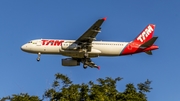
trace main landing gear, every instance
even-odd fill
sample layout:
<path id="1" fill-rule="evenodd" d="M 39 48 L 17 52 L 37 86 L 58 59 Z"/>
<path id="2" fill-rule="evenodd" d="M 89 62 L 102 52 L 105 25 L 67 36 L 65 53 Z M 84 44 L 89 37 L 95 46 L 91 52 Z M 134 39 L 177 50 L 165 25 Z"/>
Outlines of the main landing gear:
<path id="1" fill-rule="evenodd" d="M 41 53 L 39 51 L 37 59 L 38 63 L 40 60 Z"/>
<path id="2" fill-rule="evenodd" d="M 87 58 L 85 56 L 83 60 L 82 58 L 83 68 L 86 69 L 88 67 L 87 62 Z"/>
<path id="3" fill-rule="evenodd" d="M 88 57 L 88 53 L 85 51 L 83 62 L 83 68 L 85 69 L 89 66 L 87 65 L 88 59 L 87 60 Z"/>

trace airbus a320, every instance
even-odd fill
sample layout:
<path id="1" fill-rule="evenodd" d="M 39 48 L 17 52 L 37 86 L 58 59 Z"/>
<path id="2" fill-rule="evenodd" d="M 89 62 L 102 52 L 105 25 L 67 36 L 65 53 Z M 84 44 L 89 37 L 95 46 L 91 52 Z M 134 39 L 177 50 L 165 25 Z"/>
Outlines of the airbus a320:
<path id="1" fill-rule="evenodd" d="M 95 58 L 101 56 L 117 56 L 130 55 L 143 52 L 147 53 L 148 55 L 152 55 L 152 50 L 155 50 L 159 48 L 156 44 L 155 46 L 154 43 L 158 37 L 153 37 L 155 26 L 154 24 L 150 24 L 146 26 L 144 30 L 132 41 L 128 42 L 123 42 L 103 41 L 96 41 L 96 37 L 99 32 L 101 32 L 101 27 L 102 23 L 106 20 L 106 18 L 102 18 L 102 19 L 97 20 L 85 33 L 76 40 L 72 40 L 54 39 L 38 39 L 32 40 L 22 46 L 21 45 L 21 50 L 30 53 L 38 54 L 37 61 L 40 61 L 40 58 L 41 54 L 53 54 L 66 56 L 69 58 L 62 59 L 62 65 L 65 66 L 79 66 L 81 62 L 83 64 L 83 68 L 86 69 L 87 67 L 96 68 L 100 69 L 100 67 L 95 64 L 92 60 L 91 58 Z"/>

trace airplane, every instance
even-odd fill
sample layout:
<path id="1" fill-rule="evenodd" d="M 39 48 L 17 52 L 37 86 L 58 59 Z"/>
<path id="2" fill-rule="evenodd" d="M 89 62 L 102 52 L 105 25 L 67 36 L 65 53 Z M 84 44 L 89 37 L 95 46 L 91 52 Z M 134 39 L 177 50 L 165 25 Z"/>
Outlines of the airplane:
<path id="1" fill-rule="evenodd" d="M 38 39 L 32 40 L 25 44 L 21 46 L 21 50 L 30 53 L 38 54 L 37 61 L 40 61 L 40 58 L 41 54 L 53 54 L 66 56 L 69 58 L 62 59 L 62 66 L 79 66 L 81 62 L 83 65 L 84 70 L 88 67 L 100 69 L 100 67 L 95 64 L 91 59 L 91 58 L 95 58 L 101 56 L 119 56 L 130 55 L 143 52 L 147 53 L 148 55 L 152 55 L 152 50 L 155 50 L 159 48 L 156 44 L 155 46 L 154 43 L 158 37 L 153 37 L 155 26 L 154 24 L 150 24 L 146 26 L 142 32 L 132 41 L 128 42 L 122 42 L 102 41 L 96 41 L 96 37 L 99 32 L 101 32 L 101 27 L 102 23 L 107 19 L 105 18 L 101 18 L 103 19 L 98 19 L 85 33 L 76 40 L 53 39 Z"/>

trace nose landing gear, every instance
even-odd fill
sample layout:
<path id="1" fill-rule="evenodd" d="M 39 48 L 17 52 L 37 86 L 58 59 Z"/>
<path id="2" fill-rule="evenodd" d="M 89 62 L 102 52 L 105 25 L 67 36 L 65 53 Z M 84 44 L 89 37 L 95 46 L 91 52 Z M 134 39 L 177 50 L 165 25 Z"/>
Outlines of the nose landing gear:
<path id="1" fill-rule="evenodd" d="M 38 63 L 40 60 L 41 53 L 39 51 L 37 59 Z"/>

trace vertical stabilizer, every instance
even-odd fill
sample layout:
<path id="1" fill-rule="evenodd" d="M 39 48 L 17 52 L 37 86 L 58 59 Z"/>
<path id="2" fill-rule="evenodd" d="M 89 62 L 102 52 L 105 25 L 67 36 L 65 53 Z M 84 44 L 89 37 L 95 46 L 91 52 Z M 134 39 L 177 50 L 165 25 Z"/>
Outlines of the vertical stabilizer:
<path id="1" fill-rule="evenodd" d="M 145 27 L 145 28 L 133 41 L 133 42 L 141 44 L 143 44 L 148 41 L 153 37 L 155 26 L 154 24 L 149 24 L 149 25 Z"/>

